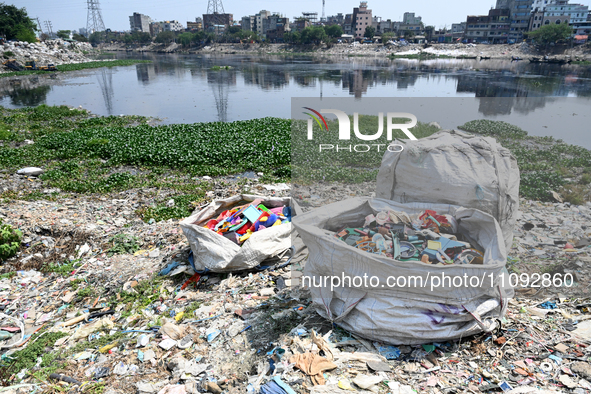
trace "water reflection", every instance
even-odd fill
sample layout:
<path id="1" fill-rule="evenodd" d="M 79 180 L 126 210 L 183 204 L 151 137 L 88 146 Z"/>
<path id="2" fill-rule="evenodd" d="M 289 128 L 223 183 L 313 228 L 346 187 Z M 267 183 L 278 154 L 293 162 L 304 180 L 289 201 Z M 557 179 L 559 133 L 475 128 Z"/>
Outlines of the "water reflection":
<path id="1" fill-rule="evenodd" d="M 109 115 L 113 115 L 113 103 L 114 95 L 112 79 L 112 69 L 103 68 L 98 72 L 97 77 L 98 83 L 100 87 L 104 101 L 106 110 Z"/>
<path id="2" fill-rule="evenodd" d="M 16 106 L 37 106 L 44 103 L 51 88 L 48 84 L 40 83 L 38 76 L 32 78 L 18 79 L 11 79 L 4 81 L 0 80 L 0 98 L 3 96 L 7 96 L 12 104 Z"/>
<path id="3" fill-rule="evenodd" d="M 221 55 L 179 55 L 135 54 L 154 62 L 124 68 L 91 70 L 58 75 L 60 77 L 40 76 L 0 79 L 0 105 L 18 106 L 34 106 L 48 101 L 47 94 L 57 94 L 58 87 L 76 85 L 75 92 L 87 93 L 89 83 L 98 84 L 101 90 L 106 113 L 140 113 L 142 104 L 151 105 L 155 108 L 164 108 L 162 101 L 178 100 L 179 111 L 187 111 L 182 104 L 193 102 L 204 108 L 215 100 L 215 120 L 228 121 L 239 119 L 250 113 L 243 99 L 260 102 L 263 107 L 262 116 L 289 116 L 289 107 L 277 108 L 269 104 L 281 99 L 300 96 L 317 97 L 461 97 L 472 96 L 480 99 L 480 113 L 489 116 L 509 114 L 513 111 L 525 114 L 543 107 L 552 101 L 551 97 L 591 97 L 591 67 L 587 66 L 534 64 L 496 60 L 486 61 L 447 59 L 424 61 L 398 59 L 329 57 L 320 59 L 308 57 Z M 489 98 L 509 98 L 500 104 L 491 105 Z M 78 106 L 77 101 L 70 104 L 64 92 L 58 102 Z M 165 116 L 174 121 L 178 113 L 166 113 Z M 139 85 L 137 89 L 129 84 L 136 80 Z"/>

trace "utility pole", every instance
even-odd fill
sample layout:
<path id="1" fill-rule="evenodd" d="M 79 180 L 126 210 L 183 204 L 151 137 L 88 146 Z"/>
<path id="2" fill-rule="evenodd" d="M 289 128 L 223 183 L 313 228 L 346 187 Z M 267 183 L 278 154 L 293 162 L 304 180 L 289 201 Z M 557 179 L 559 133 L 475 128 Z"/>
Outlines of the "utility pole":
<path id="1" fill-rule="evenodd" d="M 36 17 L 36 18 L 39 28 L 41 32 L 41 34 L 44 34 L 39 18 L 40 17 Z"/>
<path id="2" fill-rule="evenodd" d="M 48 33 L 47 33 L 50 38 L 53 38 L 52 23 L 51 21 L 45 21 L 45 26 Z"/>

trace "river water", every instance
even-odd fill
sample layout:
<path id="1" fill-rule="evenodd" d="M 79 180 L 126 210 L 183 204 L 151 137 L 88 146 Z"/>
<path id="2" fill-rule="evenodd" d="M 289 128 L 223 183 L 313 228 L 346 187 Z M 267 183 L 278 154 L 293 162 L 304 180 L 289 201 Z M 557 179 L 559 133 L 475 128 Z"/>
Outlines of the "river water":
<path id="1" fill-rule="evenodd" d="M 470 120 L 484 118 L 509 121 L 536 135 L 551 135 L 591 149 L 591 66 L 531 64 L 527 61 L 490 60 L 486 61 L 445 59 L 424 61 L 367 57 L 332 57 L 224 55 L 185 55 L 136 54 L 132 56 L 152 60 L 151 64 L 138 64 L 133 66 L 84 70 L 75 72 L 0 79 L 0 105 L 11 108 L 44 104 L 80 106 L 100 115 L 132 114 L 159 117 L 166 123 L 187 123 L 217 121 L 231 121 L 269 116 L 290 118 L 292 97 L 311 97 L 315 101 L 330 97 L 359 99 L 367 97 L 395 97 L 400 106 L 395 110 L 415 113 L 420 121 L 436 121 L 446 128 L 456 127 Z M 231 67 L 218 71 L 216 66 Z"/>

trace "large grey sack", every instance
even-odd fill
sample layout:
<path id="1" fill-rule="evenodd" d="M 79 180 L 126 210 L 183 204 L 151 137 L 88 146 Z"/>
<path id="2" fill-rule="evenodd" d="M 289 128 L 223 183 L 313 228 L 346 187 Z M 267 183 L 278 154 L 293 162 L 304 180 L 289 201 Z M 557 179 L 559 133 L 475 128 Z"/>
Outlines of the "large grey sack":
<path id="1" fill-rule="evenodd" d="M 519 205 L 519 195 L 520 173 L 516 160 L 509 150 L 501 146 L 494 138 L 477 136 L 457 131 L 444 130 L 433 135 L 416 141 L 406 140 L 396 140 L 392 143 L 404 146 L 404 150 L 400 153 L 387 151 L 384 155 L 377 179 L 377 198 L 404 203 L 419 202 L 438 204 L 451 204 L 468 208 L 474 208 L 490 214 L 497 220 L 501 228 L 507 250 L 511 249 L 513 238 L 513 230 L 516 223 Z"/>
<path id="2" fill-rule="evenodd" d="M 358 198 L 331 204 L 297 216 L 292 223 L 310 251 L 304 270 L 303 283 L 310 290 L 314 306 L 320 315 L 349 331 L 368 339 L 395 344 L 417 344 L 446 341 L 494 330 L 506 311 L 508 300 L 515 295 L 507 277 L 505 247 L 498 222 L 490 215 L 478 210 L 456 206 L 420 203 L 402 204 L 380 199 Z M 459 222 L 459 232 L 471 238 L 485 250 L 484 265 L 455 265 L 442 266 L 410 261 L 400 261 L 356 249 L 337 239 L 334 234 L 342 228 L 362 223 L 367 215 L 390 209 L 416 215 L 430 208 L 440 214 L 451 214 Z M 344 276 L 361 278 L 365 276 L 378 278 L 379 282 L 373 285 L 341 283 L 324 285 L 324 278 L 340 278 Z M 395 287 L 387 280 L 399 277 L 408 280 L 408 286 Z M 464 279 L 464 283 L 437 282 L 433 278 L 443 277 Z"/>

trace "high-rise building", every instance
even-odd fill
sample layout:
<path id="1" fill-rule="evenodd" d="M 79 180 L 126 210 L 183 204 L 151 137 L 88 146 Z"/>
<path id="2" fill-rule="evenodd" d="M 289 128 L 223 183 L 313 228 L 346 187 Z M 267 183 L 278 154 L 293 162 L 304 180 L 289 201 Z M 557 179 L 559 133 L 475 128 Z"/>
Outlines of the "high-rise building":
<path id="1" fill-rule="evenodd" d="M 152 19 L 149 16 L 134 12 L 134 14 L 129 17 L 130 21 L 130 25 L 131 31 L 138 31 L 148 33 L 150 32 L 150 23 L 152 23 Z"/>

